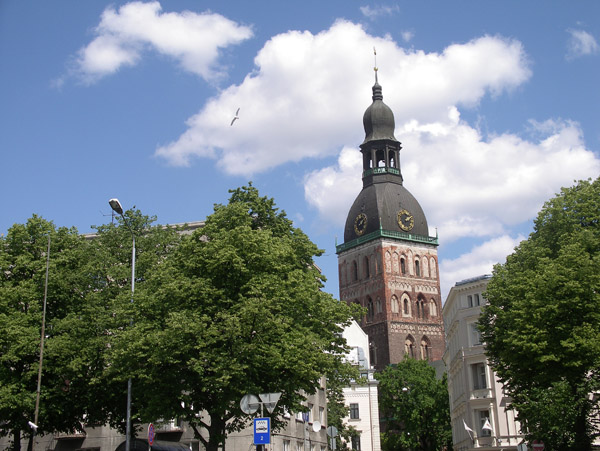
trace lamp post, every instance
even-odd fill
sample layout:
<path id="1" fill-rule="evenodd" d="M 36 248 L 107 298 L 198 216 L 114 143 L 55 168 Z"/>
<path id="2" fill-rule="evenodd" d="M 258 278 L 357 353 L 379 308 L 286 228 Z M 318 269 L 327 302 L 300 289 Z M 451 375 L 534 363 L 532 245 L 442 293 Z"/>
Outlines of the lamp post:
<path id="1" fill-rule="evenodd" d="M 114 198 L 109 200 L 109 204 L 114 212 L 120 215 L 123 219 L 124 223 L 131 233 L 132 237 L 132 262 L 131 285 L 131 303 L 133 303 L 133 297 L 135 289 L 135 261 L 136 257 L 135 236 L 133 229 L 124 215 L 123 209 L 118 199 Z M 131 451 L 131 409 L 132 387 L 132 380 L 129 376 L 127 384 L 127 395 L 126 418 L 126 446 L 125 451 Z M 130 325 L 132 324 L 133 320 L 130 320 Z"/>

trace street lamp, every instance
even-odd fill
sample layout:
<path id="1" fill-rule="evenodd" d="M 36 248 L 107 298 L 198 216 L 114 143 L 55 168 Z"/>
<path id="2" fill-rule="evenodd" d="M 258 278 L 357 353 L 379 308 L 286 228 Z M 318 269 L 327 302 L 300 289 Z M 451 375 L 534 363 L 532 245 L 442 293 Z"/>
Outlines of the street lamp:
<path id="1" fill-rule="evenodd" d="M 109 200 L 109 204 L 114 212 L 121 216 L 125 225 L 131 231 L 133 245 L 132 246 L 132 262 L 131 285 L 131 303 L 133 303 L 133 297 L 135 289 L 135 261 L 136 257 L 135 236 L 133 229 L 124 214 L 123 209 L 118 199 L 114 198 Z M 127 396 L 126 419 L 126 446 L 125 451 L 131 451 L 131 443 L 130 439 L 131 435 L 131 409 L 132 387 L 132 380 L 129 376 L 127 384 Z M 130 325 L 132 324 L 133 320 L 130 320 Z"/>

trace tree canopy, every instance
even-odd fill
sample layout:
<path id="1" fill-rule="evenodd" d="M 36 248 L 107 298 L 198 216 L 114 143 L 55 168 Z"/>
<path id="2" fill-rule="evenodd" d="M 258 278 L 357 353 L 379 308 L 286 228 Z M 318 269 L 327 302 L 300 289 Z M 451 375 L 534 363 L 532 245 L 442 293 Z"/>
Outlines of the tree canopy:
<path id="1" fill-rule="evenodd" d="M 85 244 L 74 229 L 56 228 L 52 223 L 34 215 L 26 224 L 17 224 L 9 229 L 6 236 L 0 236 L 0 417 L 0 437 L 11 433 L 16 450 L 20 445 L 21 434 L 30 436 L 33 432 L 27 423 L 34 420 L 40 352 L 42 318 L 48 242 L 50 238 L 49 284 L 47 295 L 45 370 L 43 376 L 44 389 L 41 393 L 39 431 L 71 430 L 77 427 L 85 412 L 82 406 L 72 401 L 73 394 L 78 393 L 75 386 L 70 391 L 71 371 L 78 363 L 68 364 L 63 358 L 64 344 L 60 337 L 71 314 L 82 311 L 85 285 L 82 281 L 82 266 Z"/>
<path id="2" fill-rule="evenodd" d="M 501 265 L 496 265 L 485 294 L 489 302 L 479 321 L 489 361 L 512 398 L 521 425 L 529 440 L 542 440 L 550 450 L 587 450 L 598 433 L 597 421 L 598 397 L 593 395 L 600 387 L 600 179 L 581 181 L 569 188 L 563 188 L 557 196 L 546 202 L 534 223 L 534 230 Z"/>
<path id="3" fill-rule="evenodd" d="M 98 227 L 94 239 L 86 239 L 74 229 L 56 228 L 52 223 L 35 215 L 24 224 L 15 224 L 0 241 L 0 420 L 0 436 L 12 434 L 14 449 L 20 449 L 21 435 L 33 435 L 27 421 L 33 421 L 37 389 L 46 262 L 48 237 L 51 242 L 49 263 L 45 337 L 37 434 L 82 430 L 83 426 L 109 424 L 123 431 L 126 407 L 126 376 L 111 365 L 109 349 L 116 330 L 123 329 L 130 321 L 122 312 L 131 299 L 131 236 L 127 228 L 111 224 Z M 137 276 L 141 285 L 148 270 L 170 250 L 179 238 L 175 231 L 150 224 L 155 220 L 129 210 L 126 217 L 133 231 L 137 233 L 138 263 Z"/>
<path id="4" fill-rule="evenodd" d="M 450 410 L 446 375 L 441 379 L 436 378 L 435 369 L 426 361 L 406 357 L 402 362 L 387 367 L 376 377 L 380 380 L 379 389 L 379 400 L 382 413 L 382 421 L 385 425 L 385 429 L 382 434 L 382 450 L 387 451 L 419 450 L 426 451 L 436 451 L 444 448 L 452 450 L 452 433 L 450 419 Z"/>
<path id="5" fill-rule="evenodd" d="M 350 308 L 321 290 L 323 278 L 313 259 L 322 252 L 276 208 L 273 200 L 259 195 L 258 191 L 251 185 L 231 191 L 228 205 L 217 205 L 202 228 L 187 236 L 149 271 L 133 302 L 122 304 L 124 317 L 133 317 L 133 326 L 115 331 L 111 349 L 112 369 L 134 379 L 136 410 L 140 419 L 148 421 L 160 418 L 179 418 L 187 421 L 208 450 L 215 450 L 224 440 L 227 433 L 247 425 L 249 419 L 240 412 L 239 403 L 244 394 L 281 392 L 282 396 L 273 415 L 273 425 L 278 426 L 277 415 L 290 411 L 300 411 L 306 394 L 315 393 L 322 377 L 348 380 L 355 373 L 342 359 L 346 351 L 341 332 L 352 316 Z"/>
<path id="6" fill-rule="evenodd" d="M 335 385 L 356 377 L 356 372 L 343 358 L 347 350 L 341 333 L 352 317 L 353 309 L 321 290 L 324 279 L 313 259 L 322 253 L 275 205 L 273 198 L 261 197 L 252 185 L 233 190 L 228 205 L 216 205 L 203 227 L 191 234 L 152 223 L 156 220 L 131 209 L 115 222 L 97 227 L 94 236 L 81 237 L 75 229 L 55 228 L 53 224 L 34 215 L 25 225 L 14 225 L 0 243 L 0 436 L 12 433 L 15 451 L 20 448 L 20 436 L 33 434 L 27 422 L 34 419 L 47 237 L 51 237 L 47 322 L 38 434 L 74 431 L 83 427 L 107 424 L 125 432 L 127 379 L 133 380 L 132 417 L 134 424 L 177 418 L 188 422 L 207 450 L 212 451 L 223 443 L 228 432 L 248 426 L 250 419 L 240 411 L 239 403 L 244 394 L 283 393 L 272 418 L 275 431 L 281 424 L 284 411 L 303 411 L 306 395 L 316 392 L 324 376 Z M 135 294 L 131 289 L 132 245 L 134 236 L 136 245 Z"/>

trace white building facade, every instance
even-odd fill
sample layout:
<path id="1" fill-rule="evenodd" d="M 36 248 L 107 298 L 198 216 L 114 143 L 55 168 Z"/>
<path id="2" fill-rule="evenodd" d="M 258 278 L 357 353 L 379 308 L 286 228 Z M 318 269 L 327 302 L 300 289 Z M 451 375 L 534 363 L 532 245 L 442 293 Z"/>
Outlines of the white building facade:
<path id="1" fill-rule="evenodd" d="M 360 368 L 361 378 L 366 380 L 367 384 L 359 384 L 354 382 L 343 390 L 346 405 L 349 409 L 349 416 L 345 419 L 345 423 L 355 428 L 360 434 L 354 442 L 348 445 L 353 449 L 359 451 L 381 451 L 379 419 L 378 392 L 378 382 L 374 377 L 374 369 L 371 369 L 369 351 L 369 340 L 367 335 L 354 320 L 344 331 L 343 335 L 352 350 L 346 358 Z"/>
<path id="2" fill-rule="evenodd" d="M 490 276 L 486 275 L 458 282 L 451 289 L 442 310 L 446 336 L 446 348 L 443 359 L 447 367 L 453 441 L 454 450 L 515 450 L 524 437 L 519 433 L 520 425 L 515 419 L 516 412 L 509 410 L 510 400 L 504 393 L 503 387 L 488 364 L 477 323 L 483 307 L 487 302 L 483 296 Z"/>

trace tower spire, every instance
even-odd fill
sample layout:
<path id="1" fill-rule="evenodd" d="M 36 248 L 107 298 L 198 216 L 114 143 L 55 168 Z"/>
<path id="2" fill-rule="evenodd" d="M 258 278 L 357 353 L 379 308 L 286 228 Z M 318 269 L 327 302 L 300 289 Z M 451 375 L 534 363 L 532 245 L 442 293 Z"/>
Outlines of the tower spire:
<path id="1" fill-rule="evenodd" d="M 378 70 L 376 59 L 377 53 L 376 54 L 376 49 L 377 48 L 373 47 L 374 55 L 374 64 L 375 80 L 375 84 L 378 84 L 378 78 L 377 74 Z"/>

